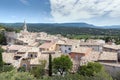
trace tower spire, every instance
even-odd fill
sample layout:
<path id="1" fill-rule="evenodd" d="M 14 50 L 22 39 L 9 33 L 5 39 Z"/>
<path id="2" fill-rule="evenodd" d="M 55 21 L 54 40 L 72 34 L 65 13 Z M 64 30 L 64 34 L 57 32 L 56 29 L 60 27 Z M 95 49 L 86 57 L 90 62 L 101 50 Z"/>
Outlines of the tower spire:
<path id="1" fill-rule="evenodd" d="M 23 30 L 25 32 L 27 32 L 27 26 L 25 21 L 24 19 L 24 23 Z"/>

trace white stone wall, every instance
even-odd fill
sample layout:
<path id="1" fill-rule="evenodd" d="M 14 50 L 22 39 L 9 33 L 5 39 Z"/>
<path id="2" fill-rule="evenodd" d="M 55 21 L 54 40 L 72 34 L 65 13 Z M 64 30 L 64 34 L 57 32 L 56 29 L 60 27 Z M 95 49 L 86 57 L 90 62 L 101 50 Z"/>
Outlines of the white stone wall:
<path id="1" fill-rule="evenodd" d="M 95 51 L 102 52 L 102 46 L 95 45 L 97 46 L 92 46 L 93 50 Z"/>
<path id="2" fill-rule="evenodd" d="M 91 48 L 95 51 L 102 52 L 103 51 L 103 47 L 99 45 L 79 45 L 82 47 L 87 47 Z"/>
<path id="3" fill-rule="evenodd" d="M 68 45 L 60 45 L 59 48 L 59 50 L 63 53 L 67 54 L 71 52 L 72 48 L 72 46 Z"/>

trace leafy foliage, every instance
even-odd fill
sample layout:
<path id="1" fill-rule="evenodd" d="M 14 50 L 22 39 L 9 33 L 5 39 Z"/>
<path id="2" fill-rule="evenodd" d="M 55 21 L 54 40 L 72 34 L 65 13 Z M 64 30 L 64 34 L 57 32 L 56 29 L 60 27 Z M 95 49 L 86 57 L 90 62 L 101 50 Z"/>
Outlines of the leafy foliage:
<path id="1" fill-rule="evenodd" d="M 3 67 L 3 64 L 2 53 L 4 51 L 0 46 L 0 67 Z"/>
<path id="2" fill-rule="evenodd" d="M 29 72 L 35 76 L 33 77 L 39 78 L 43 77 L 45 74 L 45 69 L 46 61 L 44 60 L 39 62 L 41 62 L 41 65 L 39 65 L 36 67 L 32 67 L 31 71 Z"/>
<path id="3" fill-rule="evenodd" d="M 106 70 L 103 70 L 99 72 L 93 75 L 95 76 L 91 77 L 92 79 L 90 80 L 113 80 L 113 79 L 109 74 L 104 71 Z"/>
<path id="4" fill-rule="evenodd" d="M 18 72 L 14 70 L 9 72 L 4 72 L 0 74 L 0 79 L 3 80 L 36 80 L 33 75 L 30 74 L 26 72 Z"/>
<path id="5" fill-rule="evenodd" d="M 97 73 L 96 75 L 92 76 L 86 76 L 80 75 L 76 73 L 77 74 L 68 74 L 64 76 L 60 76 L 59 74 L 59 76 L 47 77 L 43 78 L 42 80 L 113 80 L 111 76 L 103 72 L 99 72 L 101 73 Z M 42 79 L 38 79 L 40 80 Z"/>
<path id="6" fill-rule="evenodd" d="M 82 65 L 84 66 L 79 67 L 78 72 L 80 75 L 89 76 L 94 76 L 94 74 L 95 74 L 102 71 L 103 70 L 103 66 L 100 64 L 96 62 L 95 63 L 91 62 L 90 62 L 86 65 Z"/>
<path id="7" fill-rule="evenodd" d="M 9 72 L 15 69 L 12 65 L 3 65 L 3 72 Z"/>
<path id="8" fill-rule="evenodd" d="M 0 44 L 5 45 L 7 44 L 6 39 L 3 33 L 0 33 Z"/>
<path id="9" fill-rule="evenodd" d="M 58 75 L 60 76 L 47 77 L 45 77 L 41 80 L 85 80 L 84 77 L 84 76 L 77 74 L 68 74 L 64 76 Z"/>
<path id="10" fill-rule="evenodd" d="M 15 68 L 14 70 L 0 73 L 0 80 L 113 80 L 112 77 L 103 70 L 101 70 L 101 71 L 96 73 L 92 76 L 82 75 L 75 73 L 77 74 L 69 74 L 69 73 L 63 76 L 64 75 L 58 75 L 50 77 L 48 76 L 44 76 L 43 72 L 45 72 L 43 70 L 45 69 L 41 68 L 42 65 L 38 67 L 33 69 L 34 73 L 35 74 L 31 73 L 31 74 L 28 72 L 17 72 L 17 71 Z M 100 70 L 95 70 L 98 71 Z M 117 80 L 119 80 L 118 78 Z M 32 74 L 34 75 L 31 75 Z M 38 76 L 35 76 L 36 75 Z"/>
<path id="11" fill-rule="evenodd" d="M 72 63 L 71 58 L 70 60 L 69 56 L 61 55 L 61 57 L 55 58 L 54 57 L 53 63 L 53 67 L 56 71 L 60 72 L 61 75 L 63 75 L 63 73 L 69 71 L 67 70 L 71 69 L 73 64 Z"/>
<path id="12" fill-rule="evenodd" d="M 17 71 L 21 72 L 25 72 L 26 70 L 27 69 L 23 66 L 17 69 L 19 70 Z"/>
<path id="13" fill-rule="evenodd" d="M 77 74 L 68 74 L 64 76 L 65 77 L 58 75 L 60 76 L 47 77 L 47 76 L 41 79 L 41 78 L 36 79 L 35 77 L 27 72 L 17 72 L 14 70 L 15 71 L 5 72 L 1 73 L 0 75 L 0 79 L 3 80 L 113 80 L 110 76 L 105 73 L 101 73 L 103 72 L 97 74 L 94 76 L 92 76 L 90 77 Z"/>

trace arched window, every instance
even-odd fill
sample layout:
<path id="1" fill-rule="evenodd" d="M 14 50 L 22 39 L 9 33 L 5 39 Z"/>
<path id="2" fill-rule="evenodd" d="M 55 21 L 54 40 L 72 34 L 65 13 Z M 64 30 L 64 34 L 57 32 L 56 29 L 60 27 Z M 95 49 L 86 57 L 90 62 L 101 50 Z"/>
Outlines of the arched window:
<path id="1" fill-rule="evenodd" d="M 23 64 L 22 66 L 26 68 L 27 68 L 27 64 Z"/>

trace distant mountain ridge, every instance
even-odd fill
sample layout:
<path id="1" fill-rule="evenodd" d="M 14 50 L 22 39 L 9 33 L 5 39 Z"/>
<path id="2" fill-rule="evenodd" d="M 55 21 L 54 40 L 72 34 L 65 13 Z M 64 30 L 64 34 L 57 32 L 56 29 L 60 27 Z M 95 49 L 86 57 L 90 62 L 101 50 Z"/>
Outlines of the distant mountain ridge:
<path id="1" fill-rule="evenodd" d="M 51 26 L 50 27 L 52 26 L 55 27 L 75 27 L 88 28 L 86 27 L 90 28 L 94 28 L 107 29 L 120 29 L 120 25 L 116 25 L 106 26 L 96 26 L 91 24 L 85 23 L 27 23 L 28 26 L 32 26 L 30 25 L 35 26 L 37 26 L 44 27 L 42 26 L 47 27 Z M 9 27 L 14 27 L 21 28 L 23 25 L 23 23 L 0 23 L 2 25 Z"/>
<path id="2" fill-rule="evenodd" d="M 120 29 L 120 25 L 114 25 L 110 26 L 105 26 L 102 28 L 109 29 Z"/>
<path id="3" fill-rule="evenodd" d="M 28 29 L 28 31 L 33 32 L 46 32 L 50 34 L 60 34 L 65 36 L 68 35 L 104 35 L 115 36 L 119 36 L 120 34 L 120 28 L 119 24 L 118 26 L 95 26 L 91 24 L 83 23 L 27 23 Z M 0 25 L 2 25 L 10 28 L 19 29 L 17 30 L 23 29 L 23 25 L 25 24 L 21 23 L 0 23 Z"/>
<path id="4" fill-rule="evenodd" d="M 91 24 L 83 23 L 57 23 L 59 24 L 55 24 L 58 25 L 68 27 L 89 27 L 93 28 L 97 27 Z"/>

